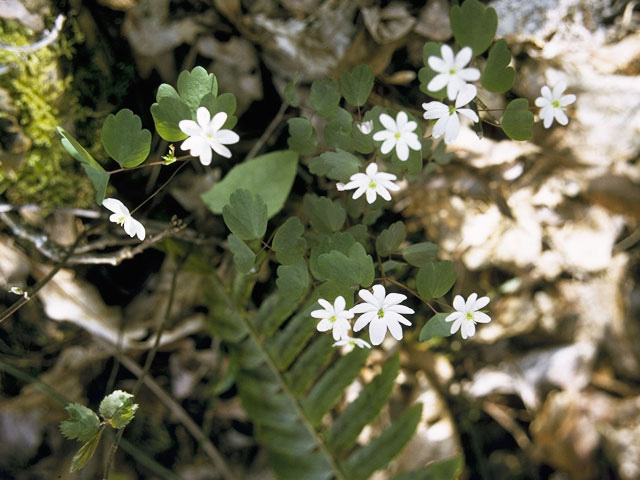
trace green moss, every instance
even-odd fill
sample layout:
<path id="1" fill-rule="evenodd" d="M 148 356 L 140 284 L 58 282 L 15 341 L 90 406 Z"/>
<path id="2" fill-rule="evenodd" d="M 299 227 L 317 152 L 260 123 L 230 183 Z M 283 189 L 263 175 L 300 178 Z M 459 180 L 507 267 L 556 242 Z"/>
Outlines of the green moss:
<path id="1" fill-rule="evenodd" d="M 82 40 L 77 30 L 71 38 L 60 37 L 54 44 L 32 53 L 21 54 L 0 50 L 0 65 L 9 65 L 9 70 L 0 77 L 0 87 L 8 91 L 18 112 L 16 117 L 24 133 L 32 142 L 31 148 L 26 152 L 20 165 L 14 170 L 0 164 L 0 193 L 4 193 L 10 202 L 17 204 L 34 203 L 44 206 L 86 206 L 93 202 L 93 192 L 90 182 L 76 163 L 63 148 L 56 130 L 56 125 L 66 125 L 86 116 L 74 95 L 71 76 L 61 77 L 59 63 L 61 57 L 71 58 L 74 44 Z M 25 28 L 15 22 L 0 21 L 0 42 L 16 46 L 32 43 L 34 39 Z"/>

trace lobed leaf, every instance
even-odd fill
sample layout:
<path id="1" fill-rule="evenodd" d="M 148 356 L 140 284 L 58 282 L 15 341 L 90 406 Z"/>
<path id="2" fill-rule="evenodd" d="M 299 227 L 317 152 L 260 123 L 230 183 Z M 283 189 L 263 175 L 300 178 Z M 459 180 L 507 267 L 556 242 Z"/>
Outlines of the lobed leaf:
<path id="1" fill-rule="evenodd" d="M 337 83 L 330 79 L 326 78 L 321 78 L 314 81 L 311 86 L 309 100 L 313 109 L 317 111 L 320 116 L 327 117 L 333 113 L 338 107 L 341 98 L 338 89 Z"/>
<path id="2" fill-rule="evenodd" d="M 335 232 L 341 229 L 346 219 L 346 212 L 340 203 L 337 199 L 333 201 L 326 197 L 320 197 L 314 194 L 305 194 L 303 201 L 302 212 L 310 220 L 312 227 L 322 233 L 330 233 Z"/>
<path id="3" fill-rule="evenodd" d="M 344 72 L 342 75 L 340 85 L 343 96 L 348 103 L 356 107 L 364 106 L 372 90 L 374 81 L 374 75 L 369 66 L 365 65 L 357 65 L 349 72 Z"/>
<path id="4" fill-rule="evenodd" d="M 430 242 L 422 242 L 417 244 L 411 245 L 402 250 L 402 257 L 410 264 L 417 267 L 421 267 L 436 258 L 438 254 L 438 246 Z"/>
<path id="5" fill-rule="evenodd" d="M 141 164 L 148 157 L 151 146 L 151 132 L 146 129 L 142 129 L 141 119 L 129 109 L 122 109 L 115 115 L 112 114 L 108 115 L 103 124 L 101 132 L 101 140 L 106 152 L 124 168 L 130 168 Z"/>
<path id="6" fill-rule="evenodd" d="M 99 413 L 112 427 L 117 429 L 124 428 L 134 417 L 139 406 L 133 402 L 133 395 L 125 391 L 117 390 L 103 398 L 99 407 Z"/>
<path id="7" fill-rule="evenodd" d="M 387 257 L 390 253 L 398 251 L 399 247 L 406 238 L 407 232 L 405 224 L 401 221 L 397 221 L 388 228 L 381 232 L 376 239 L 376 252 L 382 257 Z"/>
<path id="8" fill-rule="evenodd" d="M 347 182 L 352 175 L 359 172 L 362 167 L 362 161 L 354 155 L 338 148 L 337 151 L 330 151 L 322 153 L 321 155 L 312 159 L 309 164 L 309 171 L 315 175 L 322 175 L 328 178 L 342 182 Z"/>
<path id="9" fill-rule="evenodd" d="M 296 217 L 290 217 L 277 230 L 272 243 L 272 248 L 276 253 L 276 258 L 281 264 L 288 265 L 296 263 L 304 254 L 306 250 L 306 242 L 302 235 L 304 232 L 304 227 L 301 221 Z"/>
<path id="10" fill-rule="evenodd" d="M 240 239 L 231 233 L 227 238 L 230 252 L 233 254 L 233 261 L 237 269 L 242 273 L 248 273 L 254 266 L 256 256 L 252 250 Z"/>
<path id="11" fill-rule="evenodd" d="M 333 148 L 349 151 L 352 149 L 352 139 L 351 135 L 353 127 L 353 119 L 350 113 L 342 108 L 338 108 L 328 115 L 328 121 L 324 129 L 324 137 L 327 145 Z"/>
<path id="12" fill-rule="evenodd" d="M 434 337 L 447 337 L 452 335 L 451 330 L 452 323 L 444 321 L 448 314 L 446 313 L 438 313 L 431 318 L 424 326 L 421 330 L 419 336 L 419 341 L 427 341 Z"/>
<path id="13" fill-rule="evenodd" d="M 238 189 L 229 196 L 229 204 L 225 205 L 223 209 L 223 219 L 229 230 L 241 240 L 250 240 L 259 239 L 263 237 L 266 231 L 267 225 L 267 207 L 260 196 L 244 189 Z"/>
<path id="14" fill-rule="evenodd" d="M 450 23 L 453 34 L 457 42 L 461 47 L 468 46 L 472 48 L 474 56 L 482 54 L 489 46 L 493 40 L 497 29 L 498 20 L 496 11 L 491 7 L 485 8 L 483 4 L 477 0 L 465 0 L 460 6 L 456 5 L 452 6 L 450 12 Z"/>
<path id="15" fill-rule="evenodd" d="M 307 265 L 305 259 L 301 258 L 296 264 L 290 265 L 282 265 L 277 268 L 277 276 L 276 283 L 281 296 L 292 299 L 299 299 L 303 297 L 309 286 L 309 277 Z"/>
<path id="16" fill-rule="evenodd" d="M 74 439 L 83 442 L 87 442 L 97 435 L 100 428 L 100 421 L 97 415 L 90 409 L 80 404 L 72 403 L 65 407 L 70 416 L 70 418 L 60 423 L 60 431 L 67 439 Z"/>
<path id="17" fill-rule="evenodd" d="M 288 120 L 289 137 L 287 141 L 289 148 L 301 154 L 312 154 L 316 150 L 318 141 L 316 132 L 308 119 L 301 117 L 293 118 Z"/>
<path id="18" fill-rule="evenodd" d="M 208 94 L 212 94 L 217 97 L 218 87 L 216 76 L 212 73 L 208 73 L 202 66 L 196 66 L 190 71 L 184 71 L 180 73 L 177 82 L 177 91 L 183 101 L 189 108 L 191 112 L 195 113 L 203 97 Z"/>
<path id="19" fill-rule="evenodd" d="M 156 130 L 162 139 L 172 142 L 177 142 L 187 138 L 187 135 L 180 130 L 179 126 L 179 122 L 186 119 L 190 120 L 194 118 L 194 115 L 187 104 L 181 99 L 170 96 L 160 97 L 159 101 L 151 106 L 151 112 Z"/>
<path id="20" fill-rule="evenodd" d="M 212 117 L 219 112 L 223 112 L 227 114 L 227 119 L 221 128 L 226 129 L 232 129 L 237 123 L 237 118 L 234 114 L 237 107 L 237 101 L 235 95 L 231 93 L 225 93 L 218 96 L 212 93 L 207 93 L 201 100 L 199 106 L 202 106 L 208 109 Z"/>
<path id="21" fill-rule="evenodd" d="M 421 296 L 426 300 L 433 298 L 438 298 L 444 296 L 451 288 L 457 279 L 457 275 L 452 261 L 442 261 L 437 263 L 429 262 L 420 269 L 416 278 L 416 286 Z"/>
<path id="22" fill-rule="evenodd" d="M 511 54 L 504 39 L 500 39 L 492 46 L 489 52 L 487 61 L 484 68 L 481 79 L 482 86 L 489 91 L 497 93 L 503 93 L 509 90 L 513 85 L 515 78 L 515 71 L 512 67 L 508 66 L 511 60 Z"/>
<path id="23" fill-rule="evenodd" d="M 507 106 L 501 121 L 501 125 L 504 132 L 512 139 L 522 141 L 529 140 L 532 136 L 532 128 L 534 121 L 534 116 L 532 112 L 528 110 L 529 106 L 528 100 L 523 98 L 519 98 L 511 101 Z"/>

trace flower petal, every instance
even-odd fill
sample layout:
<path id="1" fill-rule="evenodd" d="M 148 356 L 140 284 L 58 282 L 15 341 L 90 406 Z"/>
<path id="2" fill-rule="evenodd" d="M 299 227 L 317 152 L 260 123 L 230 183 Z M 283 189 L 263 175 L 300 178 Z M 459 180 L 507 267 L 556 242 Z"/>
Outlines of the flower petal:
<path id="1" fill-rule="evenodd" d="M 465 311 L 469 312 L 474 310 L 474 306 L 477 298 L 477 293 L 471 293 L 467 299 L 465 306 Z"/>
<path id="2" fill-rule="evenodd" d="M 345 309 L 346 303 L 345 299 L 343 296 L 339 296 L 335 298 L 333 307 L 336 314 L 341 312 Z"/>
<path id="3" fill-rule="evenodd" d="M 451 327 L 450 333 L 453 334 L 454 334 L 459 330 L 462 323 L 462 319 L 460 318 L 459 318 L 455 320 Z"/>
<path id="4" fill-rule="evenodd" d="M 199 158 L 202 165 L 207 166 L 211 164 L 212 156 L 212 152 L 211 147 L 210 149 L 208 145 L 207 146 L 202 148 L 199 153 Z M 219 153 L 217 149 L 213 148 Z M 225 148 L 227 147 L 222 147 Z"/>
<path id="5" fill-rule="evenodd" d="M 387 130 L 381 130 L 383 131 L 376 132 L 371 138 L 375 141 L 384 141 L 389 139 L 394 138 L 394 133 Z"/>
<path id="6" fill-rule="evenodd" d="M 396 125 L 398 130 L 403 130 L 403 127 L 407 125 L 408 123 L 408 116 L 405 111 L 400 111 L 396 116 Z M 414 122 L 413 121 L 414 125 L 415 125 L 413 129 L 418 125 Z"/>
<path id="7" fill-rule="evenodd" d="M 554 113 L 555 117 L 559 124 L 563 125 L 567 125 L 568 123 L 568 118 L 567 116 L 561 108 L 556 108 Z"/>
<path id="8" fill-rule="evenodd" d="M 455 67 L 459 70 L 463 69 L 470 61 L 472 57 L 472 50 L 469 46 L 465 46 L 459 51 L 455 57 L 455 62 L 454 60 Z"/>
<path id="9" fill-rule="evenodd" d="M 489 323 L 491 320 L 490 316 L 486 314 L 483 312 L 475 312 L 474 316 L 474 320 L 478 323 Z"/>
<path id="10" fill-rule="evenodd" d="M 133 231 L 140 241 L 144 241 L 146 235 L 146 231 L 144 225 L 143 227 L 142 223 L 132 218 L 131 217 L 131 222 Z"/>
<path id="11" fill-rule="evenodd" d="M 377 302 L 376 305 L 381 306 L 385 303 L 384 302 L 386 295 L 386 291 L 384 286 L 380 284 L 379 284 L 372 286 L 373 294 L 373 295 Z"/>
<path id="12" fill-rule="evenodd" d="M 475 86 L 470 84 L 465 84 L 461 89 L 457 96 L 455 103 L 455 108 L 457 109 L 466 105 L 470 102 L 475 98 L 477 94 L 477 90 Z"/>
<path id="13" fill-rule="evenodd" d="M 427 103 L 423 103 L 422 106 L 425 110 L 422 118 L 429 119 L 433 119 L 440 118 L 449 114 L 449 110 L 448 106 L 440 102 L 434 101 Z"/>
<path id="14" fill-rule="evenodd" d="M 371 322 L 369 326 L 369 333 L 372 345 L 380 345 L 384 339 L 386 335 L 387 329 L 387 323 L 383 318 L 379 318 L 376 316 Z"/>
<path id="15" fill-rule="evenodd" d="M 377 318 L 377 312 L 367 312 L 360 316 L 353 327 L 353 331 L 356 332 L 361 330 L 367 326 L 371 321 Z"/>
<path id="16" fill-rule="evenodd" d="M 391 319 L 387 318 L 387 327 L 389 331 L 393 337 L 394 338 L 399 341 L 403 339 L 403 333 L 401 325 L 394 319 Z"/>
<path id="17" fill-rule="evenodd" d="M 403 140 L 406 142 L 410 149 L 418 151 L 422 149 L 422 146 L 420 142 L 417 134 L 413 133 L 405 133 L 403 136 Z"/>
<path id="18" fill-rule="evenodd" d="M 431 79 L 426 88 L 430 91 L 436 92 L 442 90 L 449 83 L 451 76 L 447 73 L 440 73 Z"/>
<path id="19" fill-rule="evenodd" d="M 387 311 L 385 314 L 384 318 L 388 320 L 392 319 L 397 322 L 401 323 L 405 325 L 409 326 L 413 325 L 411 324 L 413 323 L 403 316 L 395 312 L 391 312 Z"/>
<path id="20" fill-rule="evenodd" d="M 225 146 L 217 142 L 213 142 L 212 141 L 211 146 L 215 152 L 222 156 L 226 158 L 231 158 L 232 154 L 230 150 Z M 208 165 L 210 162 L 210 158 L 208 163 L 204 163 L 202 156 L 201 157 L 201 161 L 204 165 Z"/>
<path id="21" fill-rule="evenodd" d="M 438 119 L 433 128 L 432 135 L 434 138 L 438 138 L 442 136 L 446 130 L 446 127 L 449 120 L 450 115 L 448 113 L 447 115 L 442 117 Z"/>
<path id="22" fill-rule="evenodd" d="M 401 161 L 405 161 L 408 159 L 409 155 L 409 149 L 406 142 L 402 141 L 398 141 L 396 144 L 396 152 L 398 157 Z"/>
<path id="23" fill-rule="evenodd" d="M 474 310 L 479 310 L 483 308 L 487 305 L 488 305 L 490 301 L 489 297 L 485 296 L 477 299 L 474 306 Z"/>
<path id="24" fill-rule="evenodd" d="M 108 197 L 109 198 L 104 198 L 102 202 L 102 206 L 113 212 L 117 214 L 125 215 L 129 215 L 129 211 L 120 200 L 114 198 Z"/>
<path id="25" fill-rule="evenodd" d="M 192 120 L 182 120 L 177 124 L 182 132 L 189 136 L 198 136 L 202 134 L 202 129 L 197 123 Z"/>
<path id="26" fill-rule="evenodd" d="M 472 321 L 464 321 L 462 324 L 462 328 L 461 328 L 463 340 L 474 335 L 476 330 L 475 325 Z"/>
<path id="27" fill-rule="evenodd" d="M 465 303 L 464 298 L 460 295 L 456 295 L 453 302 L 453 306 L 455 310 L 459 311 L 463 311 L 465 307 Z"/>
<path id="28" fill-rule="evenodd" d="M 197 122 L 201 128 L 201 129 L 206 130 L 209 128 L 210 120 L 211 118 L 209 110 L 205 107 L 199 107 L 196 112 L 196 116 Z"/>
<path id="29" fill-rule="evenodd" d="M 550 104 L 550 102 L 547 98 L 541 97 L 537 97 L 535 100 L 535 105 L 538 107 L 544 107 Z"/>
<path id="30" fill-rule="evenodd" d="M 215 141 L 224 144 L 236 144 L 239 140 L 239 135 L 231 130 L 225 130 L 219 130 L 214 137 Z"/>
<path id="31" fill-rule="evenodd" d="M 387 114 L 384 113 L 379 116 L 379 120 L 382 125 L 388 130 L 394 132 L 397 130 L 397 126 L 395 121 L 394 121 L 392 117 Z"/>
<path id="32" fill-rule="evenodd" d="M 376 198 L 376 191 L 375 189 L 367 188 L 366 191 L 366 197 L 367 203 L 372 204 L 375 202 Z"/>
<path id="33" fill-rule="evenodd" d="M 209 130 L 213 133 L 218 131 L 224 124 L 227 120 L 228 116 L 226 112 L 218 112 L 212 118 L 209 126 Z"/>
<path id="34" fill-rule="evenodd" d="M 457 76 L 461 79 L 465 81 L 475 81 L 479 79 L 480 77 L 480 71 L 477 69 L 472 67 L 470 68 L 466 68 L 457 72 Z"/>
<path id="35" fill-rule="evenodd" d="M 459 121 L 458 114 L 454 114 L 450 116 L 446 126 L 445 134 L 445 138 L 444 140 L 447 145 L 452 142 L 457 138 L 459 131 L 460 126 Z"/>
<path id="36" fill-rule="evenodd" d="M 468 118 L 474 122 L 478 122 L 479 118 L 477 114 L 472 110 L 467 108 L 462 108 L 457 110 L 458 113 Z"/>
<path id="37" fill-rule="evenodd" d="M 316 327 L 318 331 L 323 332 L 327 331 L 332 329 L 333 327 L 332 323 L 327 319 L 323 319 L 318 323 L 317 327 Z"/>
<path id="38" fill-rule="evenodd" d="M 428 66 L 434 71 L 440 73 L 444 73 L 449 71 L 449 67 L 443 59 L 439 57 L 435 56 L 429 56 L 427 62 Z"/>
<path id="39" fill-rule="evenodd" d="M 548 86 L 546 86 L 546 85 L 541 88 L 541 96 L 550 101 L 552 101 L 553 100 L 553 96 L 551 90 Z"/>
<path id="40" fill-rule="evenodd" d="M 387 189 L 382 185 L 381 184 L 377 184 L 375 191 L 376 194 L 380 196 L 384 199 L 388 201 L 391 201 L 391 196 Z"/>
<path id="41" fill-rule="evenodd" d="M 445 44 L 444 43 L 441 47 L 441 54 L 443 59 L 447 66 L 447 70 L 451 69 L 455 64 L 455 60 L 453 51 L 451 47 Z"/>
<path id="42" fill-rule="evenodd" d="M 361 303 L 356 305 L 350 309 L 350 312 L 354 314 L 370 312 L 377 312 L 380 308 L 375 305 L 370 304 L 372 303 L 364 302 L 366 303 Z"/>
<path id="43" fill-rule="evenodd" d="M 559 100 L 560 104 L 560 105 L 564 107 L 575 102 L 577 97 L 575 96 L 577 95 L 570 94 L 562 96 Z"/>
<path id="44" fill-rule="evenodd" d="M 553 96 L 556 100 L 560 98 L 567 87 L 567 85 L 565 81 L 561 81 L 557 83 L 553 89 Z"/>
<path id="45" fill-rule="evenodd" d="M 464 313 L 463 312 L 455 311 L 447 316 L 445 319 L 446 322 L 451 322 L 459 319 L 463 317 L 464 315 Z"/>
<path id="46" fill-rule="evenodd" d="M 365 171 L 367 176 L 371 178 L 375 176 L 378 171 L 378 166 L 375 162 L 371 162 L 367 167 Z"/>

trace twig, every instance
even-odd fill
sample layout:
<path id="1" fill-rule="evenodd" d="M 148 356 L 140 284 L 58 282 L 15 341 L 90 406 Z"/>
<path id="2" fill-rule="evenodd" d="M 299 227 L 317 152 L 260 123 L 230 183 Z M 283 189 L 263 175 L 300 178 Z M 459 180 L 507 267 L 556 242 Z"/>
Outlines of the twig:
<path id="1" fill-rule="evenodd" d="M 27 53 L 36 51 L 47 46 L 52 43 L 57 39 L 65 21 L 64 15 L 60 14 L 55 19 L 53 28 L 50 32 L 45 30 L 45 35 L 39 40 L 31 44 L 22 46 L 13 46 L 0 42 L 0 48 L 15 53 Z"/>
<path id="2" fill-rule="evenodd" d="M 272 120 L 260 138 L 256 141 L 251 149 L 245 158 L 245 161 L 250 159 L 256 156 L 264 145 L 268 139 L 273 133 L 281 121 L 288 106 L 286 102 L 283 102 L 277 114 Z"/>
<path id="3" fill-rule="evenodd" d="M 31 211 L 38 211 L 53 212 L 74 215 L 80 217 L 96 219 L 102 217 L 101 213 L 95 210 L 76 208 L 49 208 L 34 204 L 20 205 L 4 204 L 0 204 L 0 213 L 4 213 L 14 211 L 22 212 Z"/>

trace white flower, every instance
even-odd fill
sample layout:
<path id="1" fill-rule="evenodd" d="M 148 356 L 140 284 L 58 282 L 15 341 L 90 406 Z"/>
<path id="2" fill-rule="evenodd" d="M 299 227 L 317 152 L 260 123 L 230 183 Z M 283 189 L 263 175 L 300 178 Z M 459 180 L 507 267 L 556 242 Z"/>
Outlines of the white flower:
<path id="1" fill-rule="evenodd" d="M 371 345 L 363 339 L 355 338 L 347 336 L 339 340 L 331 345 L 334 347 L 347 347 L 346 350 L 349 351 L 353 350 L 354 347 L 365 348 L 371 348 Z"/>
<path id="2" fill-rule="evenodd" d="M 411 314 L 415 313 L 413 309 L 399 304 L 407 298 L 405 295 L 394 293 L 386 294 L 384 286 L 380 285 L 374 285 L 372 293 L 365 289 L 360 290 L 359 295 L 364 302 L 352 307 L 351 312 L 356 313 L 362 313 L 354 325 L 354 332 L 361 330 L 369 323 L 369 333 L 372 345 L 377 345 L 381 344 L 385 337 L 388 329 L 393 337 L 397 340 L 402 340 L 403 334 L 401 324 L 409 326 L 413 324 L 400 314 Z"/>
<path id="3" fill-rule="evenodd" d="M 321 319 L 317 326 L 317 330 L 321 332 L 332 330 L 334 340 L 339 340 L 348 337 L 348 332 L 351 328 L 350 320 L 355 315 L 348 310 L 345 310 L 346 303 L 344 297 L 338 296 L 334 301 L 333 305 L 325 299 L 318 299 L 318 303 L 324 308 L 319 310 L 315 310 L 311 312 L 311 317 Z"/>
<path id="4" fill-rule="evenodd" d="M 179 122 L 179 127 L 183 133 L 189 136 L 181 145 L 181 150 L 190 150 L 190 155 L 199 157 L 202 165 L 210 165 L 212 158 L 212 150 L 224 157 L 231 158 L 231 151 L 224 145 L 237 143 L 239 140 L 239 136 L 231 130 L 226 129 L 220 130 L 228 118 L 226 112 L 219 112 L 211 118 L 208 109 L 204 107 L 199 107 L 196 113 L 197 123 L 192 120 L 183 120 Z"/>
<path id="5" fill-rule="evenodd" d="M 358 124 L 357 123 L 357 127 L 360 131 L 362 134 L 367 135 L 371 133 L 373 129 L 374 122 L 371 120 L 367 121 L 364 121 Z"/>
<path id="6" fill-rule="evenodd" d="M 433 130 L 433 137 L 438 138 L 445 134 L 444 140 L 446 144 L 452 143 L 458 135 L 460 125 L 458 113 L 470 119 L 475 122 L 479 121 L 478 115 L 472 110 L 468 108 L 461 108 L 475 98 L 477 91 L 476 87 L 467 83 L 460 91 L 457 97 L 454 105 L 449 105 L 436 101 L 429 102 L 422 105 L 425 110 L 424 119 L 438 119 L 435 124 Z"/>
<path id="7" fill-rule="evenodd" d="M 414 131 L 417 127 L 416 121 L 408 121 L 408 115 L 402 111 L 397 114 L 395 122 L 391 116 L 384 113 L 380 115 L 379 120 L 386 129 L 375 133 L 372 137 L 374 141 L 383 141 L 381 148 L 381 153 L 386 154 L 395 148 L 398 158 L 402 161 L 406 161 L 409 156 L 409 149 L 416 150 L 421 150 L 421 145 L 418 136 Z"/>
<path id="8" fill-rule="evenodd" d="M 143 225 L 132 217 L 129 211 L 122 202 L 114 198 L 105 198 L 102 203 L 102 205 L 113 213 L 110 217 L 109 220 L 122 226 L 127 234 L 132 237 L 136 236 L 142 241 L 144 240 L 146 233 Z"/>
<path id="9" fill-rule="evenodd" d="M 463 340 L 475 334 L 475 323 L 488 323 L 492 319 L 485 313 L 478 311 L 489 303 L 490 299 L 486 296 L 478 299 L 476 293 L 472 293 L 465 302 L 462 296 L 458 295 L 454 298 L 453 306 L 456 311 L 447 316 L 444 321 L 450 322 L 454 322 L 451 328 L 451 334 L 456 333 L 460 328 Z"/>
<path id="10" fill-rule="evenodd" d="M 378 172 L 378 167 L 376 163 L 372 163 L 367 166 L 365 173 L 356 173 L 350 177 L 350 182 L 345 185 L 338 183 L 337 186 L 338 191 L 356 189 L 353 195 L 353 199 L 360 198 L 366 191 L 366 200 L 370 205 L 375 201 L 377 194 L 387 201 L 391 200 L 391 196 L 388 190 L 396 191 L 401 188 L 393 182 L 397 177 L 393 174 L 382 172 Z"/>
<path id="11" fill-rule="evenodd" d="M 554 118 L 562 125 L 567 125 L 569 119 L 564 112 L 564 107 L 576 101 L 576 96 L 572 94 L 566 95 L 562 95 L 566 87 L 566 83 L 563 80 L 554 86 L 553 91 L 546 85 L 541 88 L 541 97 L 536 98 L 535 105 L 542 108 L 539 113 L 539 117 L 543 120 L 543 124 L 545 128 L 549 128 L 553 124 Z"/>
<path id="12" fill-rule="evenodd" d="M 460 89 L 465 86 L 467 81 L 477 81 L 480 77 L 480 73 L 478 69 L 474 68 L 464 68 L 470 61 L 472 57 L 472 49 L 468 46 L 461 49 L 454 58 L 453 50 L 447 45 L 442 45 L 441 50 L 442 58 L 434 56 L 428 57 L 428 64 L 431 69 L 438 73 L 427 85 L 428 90 L 436 92 L 440 90 L 446 86 L 449 100 L 455 100 Z"/>

